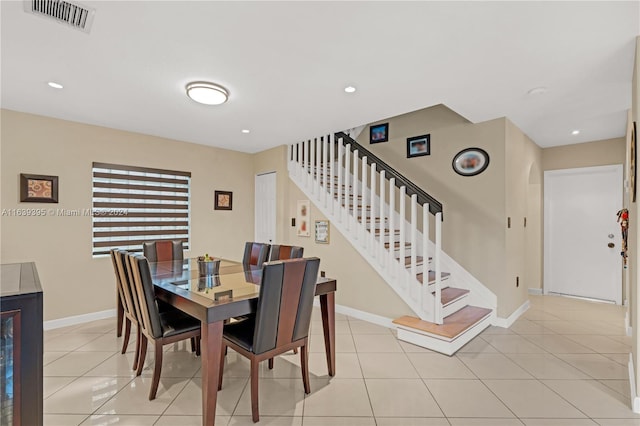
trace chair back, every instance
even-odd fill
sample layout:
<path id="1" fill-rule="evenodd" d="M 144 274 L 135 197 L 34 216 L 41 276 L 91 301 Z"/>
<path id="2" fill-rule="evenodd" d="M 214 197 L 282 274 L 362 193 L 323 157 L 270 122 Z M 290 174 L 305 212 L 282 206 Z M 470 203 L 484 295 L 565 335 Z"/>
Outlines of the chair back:
<path id="1" fill-rule="evenodd" d="M 134 318 L 139 319 L 139 310 L 135 293 L 132 289 L 126 266 L 126 260 L 128 253 L 122 250 L 112 249 L 111 254 L 112 261 L 114 268 L 120 298 L 124 311 Z"/>
<path id="2" fill-rule="evenodd" d="M 135 289 L 135 294 L 137 298 L 139 309 L 139 321 L 141 329 L 145 334 L 154 338 L 158 338 L 162 336 L 162 328 L 159 311 L 156 301 L 154 288 L 147 259 L 143 256 L 139 256 L 129 254 L 127 257 L 129 270 L 133 289 Z"/>
<path id="3" fill-rule="evenodd" d="M 243 265 L 248 265 L 261 266 L 267 261 L 270 245 L 265 243 L 247 242 L 245 245 L 245 249 L 243 259 Z"/>
<path id="4" fill-rule="evenodd" d="M 269 258 L 269 261 L 284 260 L 289 259 L 302 258 L 304 249 L 303 247 L 287 245 L 272 245 Z"/>
<path id="5" fill-rule="evenodd" d="M 316 258 L 286 260 L 266 263 L 263 268 L 260 292 L 255 317 L 253 352 L 259 354 L 308 336 L 320 259 Z"/>
<path id="6" fill-rule="evenodd" d="M 182 261 L 184 258 L 182 241 L 178 240 L 161 240 L 157 241 L 147 242 L 143 243 L 143 255 L 147 258 L 148 262 L 161 262 L 177 260 Z"/>

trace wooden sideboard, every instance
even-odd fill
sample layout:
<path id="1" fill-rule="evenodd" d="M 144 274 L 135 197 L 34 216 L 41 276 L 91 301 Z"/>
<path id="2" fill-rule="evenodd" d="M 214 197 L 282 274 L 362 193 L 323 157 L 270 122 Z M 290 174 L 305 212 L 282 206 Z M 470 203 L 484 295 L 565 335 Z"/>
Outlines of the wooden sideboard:
<path id="1" fill-rule="evenodd" d="M 43 424 L 43 294 L 35 263 L 0 264 L 0 384 L 0 425 L 30 425 L 37 426 Z"/>

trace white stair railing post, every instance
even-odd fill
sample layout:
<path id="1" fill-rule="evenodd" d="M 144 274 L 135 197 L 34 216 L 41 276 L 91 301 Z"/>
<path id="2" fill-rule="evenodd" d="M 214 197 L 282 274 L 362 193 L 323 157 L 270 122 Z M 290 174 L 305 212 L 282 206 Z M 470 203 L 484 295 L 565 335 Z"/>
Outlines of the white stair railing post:
<path id="1" fill-rule="evenodd" d="M 350 168 L 350 161 L 351 145 L 347 144 L 345 148 L 345 166 L 344 175 L 345 179 L 344 188 L 344 205 L 342 200 L 340 201 L 340 205 L 343 206 L 343 210 L 345 214 L 346 229 L 349 230 L 351 229 L 351 225 L 349 213 L 349 197 L 351 177 Z"/>
<path id="2" fill-rule="evenodd" d="M 315 193 L 315 176 L 314 178 L 315 170 L 315 164 L 316 138 L 312 138 L 310 141 L 309 153 L 310 151 L 309 159 L 310 159 L 309 163 L 310 185 L 311 194 L 314 195 Z"/>
<path id="3" fill-rule="evenodd" d="M 411 201 L 410 224 L 410 241 L 411 245 L 410 250 L 410 258 L 411 266 L 410 264 L 411 277 L 410 281 L 411 288 L 410 292 L 413 297 L 417 299 L 419 294 L 416 290 L 418 289 L 414 284 L 417 273 L 417 194 L 411 194 Z"/>
<path id="4" fill-rule="evenodd" d="M 389 225 L 390 233 L 388 241 L 388 245 L 389 249 L 387 257 L 387 266 L 390 274 L 394 277 L 398 277 L 395 261 L 395 204 L 395 178 L 391 178 L 389 181 Z"/>
<path id="5" fill-rule="evenodd" d="M 330 163 L 328 161 L 328 152 L 330 144 L 330 139 L 331 135 L 327 135 L 324 140 L 322 152 L 323 156 L 322 166 L 323 174 L 323 183 L 322 187 L 324 196 L 323 195 L 323 200 L 325 208 L 329 207 L 328 206 L 329 198 L 328 188 L 332 185 L 333 181 L 329 182 L 328 180 Z"/>
<path id="6" fill-rule="evenodd" d="M 375 231 L 374 227 L 376 220 L 377 211 L 375 207 L 376 174 L 376 164 L 372 162 L 371 167 L 370 197 L 369 200 L 370 211 L 369 234 L 369 241 L 370 253 L 375 259 L 377 256 L 377 248 L 375 244 Z"/>
<path id="7" fill-rule="evenodd" d="M 430 294 L 429 289 L 429 280 L 428 276 L 429 266 L 429 248 L 428 244 L 429 240 L 429 204 L 425 203 L 423 206 L 423 213 L 422 250 L 423 255 L 422 274 L 421 304 L 422 310 L 431 311 L 430 307 L 427 306 L 427 302 Z"/>
<path id="8" fill-rule="evenodd" d="M 303 171 L 304 179 L 303 184 L 307 189 L 309 181 L 308 166 L 308 141 L 304 141 L 303 144 L 303 159 L 302 157 L 303 165 Z"/>
<path id="9" fill-rule="evenodd" d="M 368 168 L 367 163 L 367 156 L 363 156 L 362 159 L 361 184 L 360 198 L 361 210 L 361 219 L 360 230 L 362 245 L 366 250 L 368 238 L 366 238 L 366 232 L 367 212 L 365 200 L 365 197 L 367 193 L 367 172 Z"/>
<path id="10" fill-rule="evenodd" d="M 358 233 L 359 229 L 357 225 L 357 214 L 358 210 L 357 207 L 358 185 L 358 168 L 359 152 L 357 148 L 353 152 L 352 182 L 352 194 L 351 207 L 347 201 L 347 208 L 352 211 L 352 223 L 351 228 L 353 237 L 358 240 Z"/>
<path id="11" fill-rule="evenodd" d="M 331 203 L 331 214 L 335 216 L 335 211 L 334 192 L 335 192 L 334 187 L 336 183 L 336 165 L 340 165 L 335 156 L 335 136 L 330 134 L 329 141 L 329 152 L 330 160 L 329 158 L 330 170 L 330 179 L 328 185 L 328 189 L 329 199 Z"/>
<path id="12" fill-rule="evenodd" d="M 323 138 L 320 137 L 315 140 L 315 150 L 316 152 L 314 164 L 315 176 L 314 194 L 315 194 L 317 202 L 320 203 L 321 201 L 321 175 L 322 177 L 321 170 L 321 150 Z"/>
<path id="13" fill-rule="evenodd" d="M 434 255 L 435 271 L 435 297 L 434 322 L 438 324 L 443 324 L 443 319 L 441 297 L 441 260 L 442 218 L 442 213 L 440 212 L 435 214 L 435 251 Z"/>
<path id="14" fill-rule="evenodd" d="M 398 273 L 401 278 L 400 283 L 401 287 L 405 290 L 407 284 L 405 270 L 406 272 L 405 257 L 406 229 L 406 186 L 400 186 L 399 207 L 400 234 L 399 241 L 399 256 Z"/>
<path id="15" fill-rule="evenodd" d="M 334 210 L 339 222 L 342 223 L 343 221 L 343 217 L 342 198 L 343 190 L 342 186 L 344 181 L 344 167 L 343 169 L 344 154 L 343 139 L 341 138 L 339 139 L 337 163 L 336 171 L 338 175 L 337 186 L 337 199 L 335 203 L 336 206 Z"/>
<path id="16" fill-rule="evenodd" d="M 385 248 L 384 244 L 385 240 L 384 236 L 385 226 L 384 220 L 385 214 L 384 208 L 385 202 L 386 174 L 385 170 L 381 170 L 380 175 L 380 210 L 378 226 L 379 244 L 379 253 L 378 258 L 380 264 L 384 269 L 386 265 L 385 263 L 386 257 L 384 256 Z M 372 223 L 372 226 L 375 227 L 377 223 Z"/>

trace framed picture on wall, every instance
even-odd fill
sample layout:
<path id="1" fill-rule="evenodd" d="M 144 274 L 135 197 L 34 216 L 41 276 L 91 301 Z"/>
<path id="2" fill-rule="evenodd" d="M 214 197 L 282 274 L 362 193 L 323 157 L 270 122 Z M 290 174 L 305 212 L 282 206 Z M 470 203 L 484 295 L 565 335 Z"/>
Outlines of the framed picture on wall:
<path id="1" fill-rule="evenodd" d="M 232 210 L 232 191 L 214 191 L 214 210 Z"/>
<path id="2" fill-rule="evenodd" d="M 456 173 L 462 176 L 474 176 L 483 172 L 489 166 L 489 156 L 487 152 L 479 148 L 468 148 L 461 151 L 454 156 L 452 163 L 452 167 Z"/>
<path id="3" fill-rule="evenodd" d="M 297 203 L 296 226 L 297 235 L 299 236 L 310 237 L 310 228 L 309 224 L 310 218 L 310 204 L 309 200 L 299 200 Z"/>
<path id="4" fill-rule="evenodd" d="M 328 244 L 329 242 L 330 226 L 328 220 L 316 220 L 315 223 L 315 243 Z"/>
<path id="5" fill-rule="evenodd" d="M 407 138 L 407 158 L 430 155 L 430 134 L 418 136 Z"/>
<path id="6" fill-rule="evenodd" d="M 20 202 L 58 203 L 58 176 L 27 174 L 20 173 Z"/>
<path id="7" fill-rule="evenodd" d="M 389 123 L 381 123 L 383 124 L 370 125 L 370 144 L 384 142 L 388 141 L 389 135 Z"/>

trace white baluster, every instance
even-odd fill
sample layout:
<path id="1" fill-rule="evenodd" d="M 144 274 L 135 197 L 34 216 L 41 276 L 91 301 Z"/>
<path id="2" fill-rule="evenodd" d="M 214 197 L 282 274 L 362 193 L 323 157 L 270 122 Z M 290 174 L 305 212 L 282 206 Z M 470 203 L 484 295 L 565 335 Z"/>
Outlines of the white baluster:
<path id="1" fill-rule="evenodd" d="M 434 322 L 438 324 L 443 324 L 441 297 L 441 257 L 442 219 L 442 213 L 440 212 L 435 214 L 435 251 L 434 255 L 435 269 L 435 299 Z"/>
<path id="2" fill-rule="evenodd" d="M 358 170 L 359 152 L 356 148 L 353 152 L 353 158 L 352 181 L 352 198 L 351 203 L 353 215 L 353 222 L 351 228 L 353 237 L 358 240 L 358 233 L 359 229 L 357 225 L 357 221 L 358 211 L 357 207 L 358 185 Z M 348 209 L 349 207 L 348 203 L 347 201 Z"/>
<path id="3" fill-rule="evenodd" d="M 382 267 L 385 268 L 386 262 L 385 263 L 386 258 L 384 255 L 385 251 L 384 242 L 384 231 L 385 225 L 384 220 L 385 216 L 385 212 L 384 208 L 385 204 L 385 196 L 386 174 L 385 170 L 381 170 L 380 175 L 380 213 L 379 218 L 380 218 L 378 227 L 379 231 L 379 262 Z M 376 224 L 372 222 L 372 227 L 375 228 Z"/>
<path id="4" fill-rule="evenodd" d="M 329 199 L 327 190 L 328 191 L 331 186 L 332 182 L 328 182 L 329 171 L 328 152 L 329 147 L 330 143 L 330 135 L 328 135 L 324 138 L 324 142 L 322 152 L 323 179 L 322 184 L 323 182 L 322 189 L 323 187 L 324 200 L 323 200 L 325 208 L 327 208 Z"/>
<path id="5" fill-rule="evenodd" d="M 366 250 L 367 243 L 366 232 L 367 211 L 366 206 L 365 197 L 367 193 L 367 185 L 366 187 L 367 179 L 367 156 L 362 157 L 361 187 L 361 196 L 360 200 L 361 208 L 361 224 L 360 229 L 362 245 Z"/>
<path id="6" fill-rule="evenodd" d="M 423 206 L 423 222 L 422 241 L 423 251 L 422 249 L 423 256 L 422 275 L 423 279 L 421 295 L 422 301 L 420 305 L 423 310 L 431 311 L 431 309 L 426 306 L 426 301 L 428 301 L 430 295 L 428 283 L 429 252 L 429 248 L 428 244 L 429 238 L 429 204 L 425 203 Z"/>
<path id="7" fill-rule="evenodd" d="M 329 190 L 329 195 L 331 202 L 331 214 L 335 215 L 334 188 L 336 181 L 336 169 L 335 171 L 336 164 L 339 164 L 335 156 L 335 136 L 330 135 L 329 140 L 330 150 L 329 148 L 330 157 L 329 162 L 331 166 L 330 169 L 330 180 L 328 184 Z"/>
<path id="8" fill-rule="evenodd" d="M 344 139 L 340 138 L 338 144 L 337 173 L 338 173 L 337 192 L 337 207 L 336 209 L 339 220 L 339 222 L 343 223 L 343 214 L 344 210 L 342 207 L 342 202 L 343 188 L 342 188 L 344 181 L 344 162 L 345 150 L 343 144 L 343 140 Z"/>
<path id="9" fill-rule="evenodd" d="M 371 167 L 370 197 L 369 202 L 370 208 L 369 237 L 369 241 L 370 253 L 375 259 L 377 256 L 377 247 L 375 243 L 375 234 L 374 227 L 376 220 L 377 211 L 375 207 L 376 174 L 376 164 L 372 162 Z"/>
<path id="10" fill-rule="evenodd" d="M 312 196 L 315 192 L 315 176 L 314 178 L 315 170 L 315 162 L 316 142 L 316 138 L 310 140 L 309 153 L 309 163 L 310 185 L 310 189 Z"/>
<path id="11" fill-rule="evenodd" d="M 345 213 L 346 230 L 350 230 L 351 228 L 349 208 L 349 204 L 350 198 L 349 199 L 350 185 L 352 177 L 350 170 L 350 161 L 351 145 L 347 144 L 345 148 L 345 171 L 344 175 L 345 179 L 344 188 L 344 205 L 343 209 Z M 341 200 L 339 205 L 343 205 Z"/>
<path id="12" fill-rule="evenodd" d="M 303 156 L 302 160 L 303 162 L 303 166 L 304 182 L 303 184 L 305 188 L 308 188 L 309 177 L 308 172 L 308 145 L 309 141 L 305 141 L 303 144 Z"/>
<path id="13" fill-rule="evenodd" d="M 419 296 L 419 292 L 415 291 L 418 289 L 414 285 L 417 272 L 417 194 L 412 194 L 411 197 L 410 240 L 411 244 L 410 251 L 411 255 L 410 259 L 411 263 L 410 269 L 411 273 L 411 277 L 410 281 L 411 289 L 412 296 L 417 300 Z"/>
<path id="14" fill-rule="evenodd" d="M 315 177 L 314 193 L 318 202 L 321 202 L 321 185 L 320 187 L 321 181 L 321 155 L 322 139 L 321 137 L 316 139 L 315 146 L 316 149 L 314 165 L 315 167 L 314 171 Z"/>
<path id="15" fill-rule="evenodd" d="M 399 266 L 400 285 L 402 288 L 406 288 L 406 278 L 405 253 L 406 231 L 406 186 L 400 186 L 399 205 L 399 219 L 400 223 L 399 252 Z"/>
<path id="16" fill-rule="evenodd" d="M 389 225 L 390 233 L 388 243 L 389 250 L 387 258 L 387 265 L 389 272 L 392 276 L 396 277 L 398 276 L 397 272 L 394 245 L 395 247 L 395 178 L 391 178 L 389 181 Z"/>

